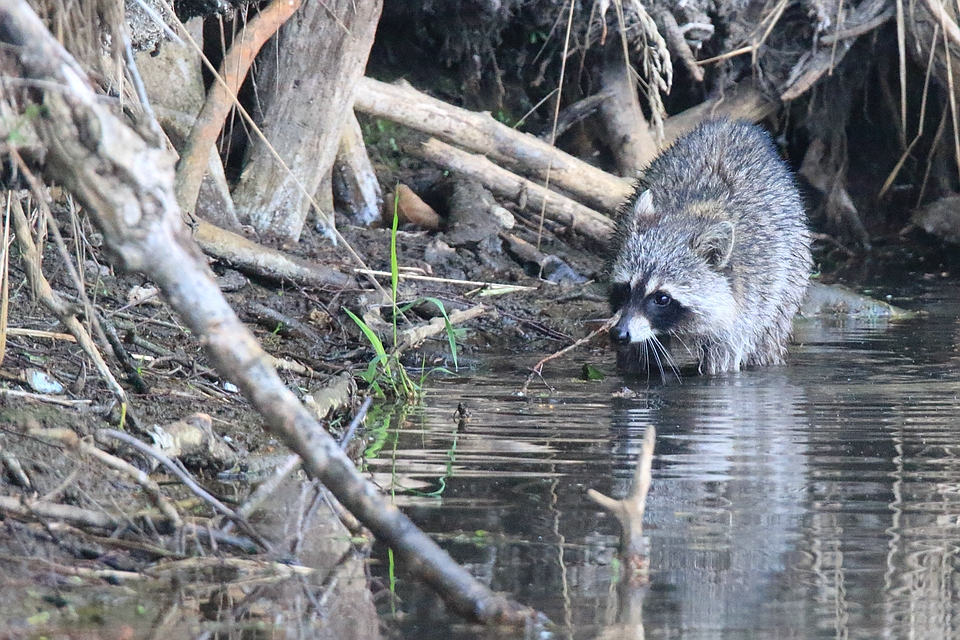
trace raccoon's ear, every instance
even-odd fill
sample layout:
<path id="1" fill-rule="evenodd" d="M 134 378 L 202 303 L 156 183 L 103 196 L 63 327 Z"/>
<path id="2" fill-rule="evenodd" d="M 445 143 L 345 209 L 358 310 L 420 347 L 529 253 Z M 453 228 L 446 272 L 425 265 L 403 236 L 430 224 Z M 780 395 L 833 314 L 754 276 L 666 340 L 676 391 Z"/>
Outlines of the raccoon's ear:
<path id="1" fill-rule="evenodd" d="M 723 269 L 729 261 L 733 251 L 735 236 L 735 227 L 730 221 L 722 221 L 700 234 L 692 243 L 692 248 L 699 255 L 704 258 L 710 267 L 715 270 Z"/>
<path id="2" fill-rule="evenodd" d="M 637 228 L 642 229 L 646 229 L 655 225 L 660 217 L 654 205 L 652 193 L 650 189 L 646 189 L 635 200 L 632 210 L 632 219 Z"/>

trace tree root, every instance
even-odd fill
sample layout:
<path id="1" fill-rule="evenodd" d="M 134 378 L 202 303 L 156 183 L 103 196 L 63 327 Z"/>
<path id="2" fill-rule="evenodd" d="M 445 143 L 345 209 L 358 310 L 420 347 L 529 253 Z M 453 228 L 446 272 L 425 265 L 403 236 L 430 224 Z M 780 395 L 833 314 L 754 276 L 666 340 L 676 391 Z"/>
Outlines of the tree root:
<path id="1" fill-rule="evenodd" d="M 182 152 L 176 178 L 176 197 L 182 211 L 193 212 L 209 160 L 209 154 L 219 135 L 225 119 L 235 104 L 237 94 L 258 52 L 263 45 L 300 6 L 300 0 L 275 0 L 258 12 L 238 35 L 222 63 L 218 75 L 222 82 L 214 82 Z"/>

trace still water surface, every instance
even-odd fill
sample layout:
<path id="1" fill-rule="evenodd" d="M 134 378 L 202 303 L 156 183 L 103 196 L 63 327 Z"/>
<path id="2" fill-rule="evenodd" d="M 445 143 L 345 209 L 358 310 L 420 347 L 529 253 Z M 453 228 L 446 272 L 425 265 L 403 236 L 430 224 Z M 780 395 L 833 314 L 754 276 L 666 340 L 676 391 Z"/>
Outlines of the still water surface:
<path id="1" fill-rule="evenodd" d="M 787 366 L 665 383 L 623 380 L 614 374 L 596 383 L 576 379 L 583 362 L 610 370 L 610 354 L 582 354 L 546 367 L 547 386 L 533 387 L 526 398 L 517 395 L 533 357 L 497 363 L 491 370 L 431 381 L 425 406 L 404 415 L 380 416 L 382 428 L 365 464 L 408 514 L 486 584 L 540 610 L 559 626 L 552 637 L 717 638 L 960 638 L 960 295 L 946 288 L 919 301 L 930 317 L 902 324 L 861 321 L 800 322 Z M 657 430 L 656 453 L 644 527 L 650 543 L 651 584 L 646 590 L 618 591 L 614 580 L 619 531 L 617 522 L 585 497 L 588 487 L 618 498 L 628 493 L 644 430 L 652 424 Z M 477 637 L 485 633 L 444 617 L 438 603 L 399 573 L 399 617 L 388 616 L 404 637 Z M 460 402 L 470 411 L 470 420 L 461 426 L 453 417 Z M 634 393 L 626 398 L 617 394 L 625 385 Z"/>

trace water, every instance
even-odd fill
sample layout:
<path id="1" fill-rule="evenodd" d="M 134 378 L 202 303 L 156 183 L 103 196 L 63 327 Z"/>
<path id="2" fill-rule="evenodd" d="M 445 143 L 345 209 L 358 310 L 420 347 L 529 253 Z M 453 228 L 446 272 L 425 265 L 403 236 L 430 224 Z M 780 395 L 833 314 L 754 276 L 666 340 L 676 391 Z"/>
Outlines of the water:
<path id="1" fill-rule="evenodd" d="M 546 613 L 557 625 L 553 637 L 740 638 L 960 638 L 960 299 L 946 288 L 921 300 L 930 317 L 903 324 L 834 321 L 802 323 L 787 366 L 665 383 L 627 382 L 632 398 L 617 394 L 626 382 L 614 375 L 596 383 L 576 379 L 584 361 L 609 371 L 611 356 L 583 353 L 547 366 L 545 377 L 554 389 L 533 386 L 528 398 L 515 395 L 526 377 L 519 359 L 493 366 L 491 371 L 432 382 L 424 408 L 383 420 L 378 450 L 366 465 L 419 525 L 436 538 L 482 582 Z M 647 589 L 617 590 L 614 579 L 620 525 L 585 497 L 588 487 L 619 498 L 628 492 L 644 431 L 650 425 L 657 428 L 656 452 L 644 530 L 650 544 L 651 583 Z M 477 637 L 488 633 L 446 617 L 435 599 L 400 571 L 397 589 L 402 617 L 387 616 L 403 637 Z M 471 411 L 470 421 L 460 427 L 453 417 L 459 403 Z"/>

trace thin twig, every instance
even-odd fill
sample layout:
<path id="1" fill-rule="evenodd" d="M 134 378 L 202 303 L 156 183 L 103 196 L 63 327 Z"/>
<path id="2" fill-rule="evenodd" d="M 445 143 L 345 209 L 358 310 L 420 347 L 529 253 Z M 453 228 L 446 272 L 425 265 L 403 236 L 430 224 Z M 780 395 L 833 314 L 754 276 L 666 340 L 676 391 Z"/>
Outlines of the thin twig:
<path id="1" fill-rule="evenodd" d="M 607 320 L 598 328 L 572 344 L 540 360 L 534 367 L 520 391 L 521 395 L 525 395 L 528 391 L 528 387 L 535 377 L 542 376 L 542 370 L 544 365 L 548 362 L 564 355 L 574 349 L 588 342 L 596 336 L 603 333 L 609 332 L 610 328 L 619 320 L 619 314 L 615 314 L 614 316 Z"/>
<path id="2" fill-rule="evenodd" d="M 192 491 L 198 496 L 207 502 L 223 515 L 234 520 L 253 538 L 266 549 L 271 550 L 271 546 L 252 526 L 245 518 L 232 510 L 204 489 L 178 464 L 152 446 L 147 444 L 128 434 L 112 429 L 100 429 L 97 434 L 107 437 L 115 438 L 156 459 L 175 475 Z"/>
<path id="3" fill-rule="evenodd" d="M 374 398 L 367 396 L 364 400 L 350 424 L 340 440 L 340 446 L 341 450 L 345 450 L 361 422 L 364 420 Z"/>

